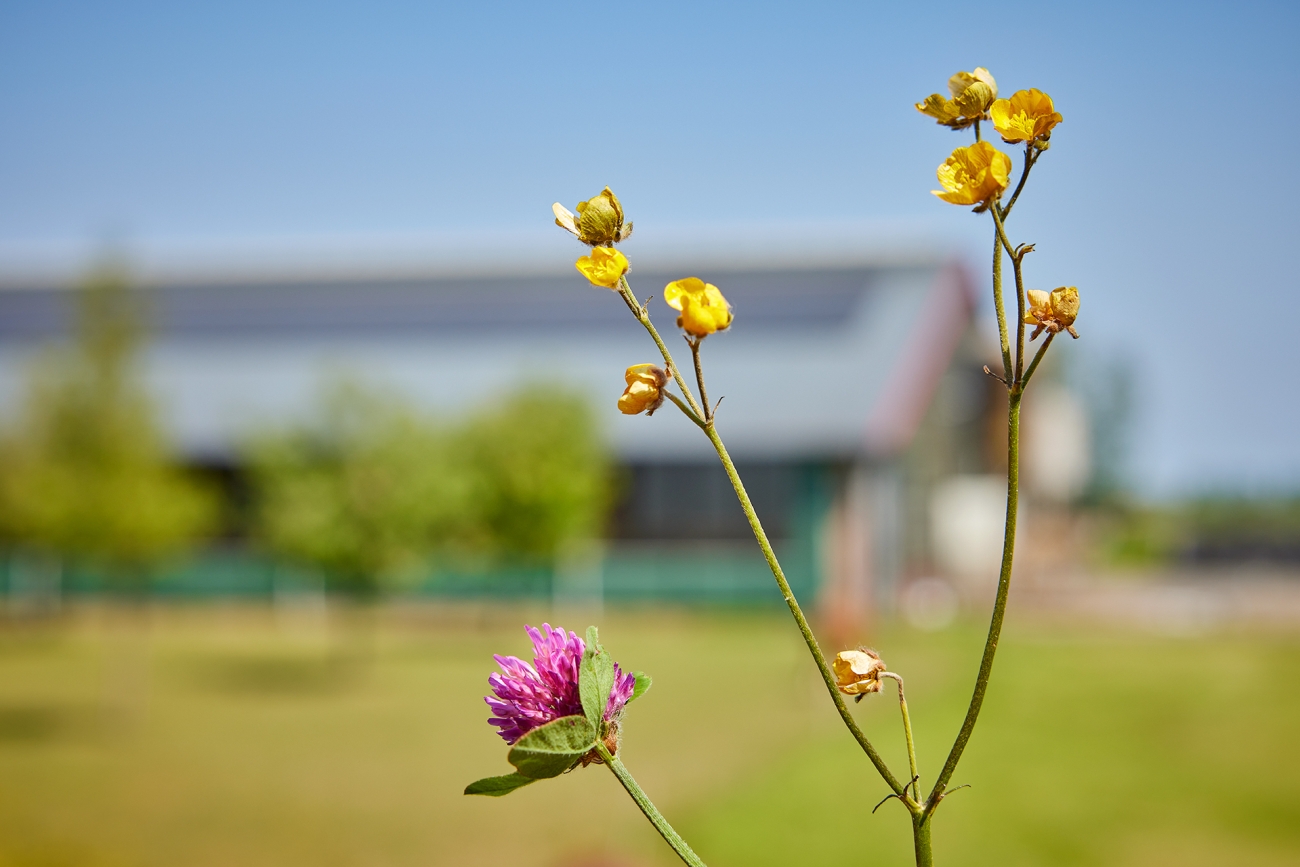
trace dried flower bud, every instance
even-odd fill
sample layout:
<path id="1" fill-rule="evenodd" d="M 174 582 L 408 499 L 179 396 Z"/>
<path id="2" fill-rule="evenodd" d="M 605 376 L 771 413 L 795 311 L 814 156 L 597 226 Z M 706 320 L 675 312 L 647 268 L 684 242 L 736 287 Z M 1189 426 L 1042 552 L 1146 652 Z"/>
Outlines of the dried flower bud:
<path id="1" fill-rule="evenodd" d="M 949 79 L 950 99 L 936 92 L 914 106 L 921 112 L 936 119 L 937 123 L 956 129 L 966 128 L 983 117 L 997 96 L 997 84 L 987 69 L 978 68 L 972 72 L 958 72 Z"/>
<path id="2" fill-rule="evenodd" d="M 617 403 L 619 409 L 623 414 L 633 415 L 645 412 L 649 416 L 662 405 L 664 398 L 662 390 L 669 378 L 667 372 L 653 364 L 647 363 L 628 367 L 625 373 L 626 388 Z"/>
<path id="3" fill-rule="evenodd" d="M 1024 319 L 1025 323 L 1037 326 L 1030 339 L 1036 338 L 1044 329 L 1054 334 L 1064 330 L 1069 332 L 1071 336 L 1077 338 L 1077 333 L 1072 326 L 1078 315 L 1080 303 L 1077 287 L 1059 287 L 1050 293 L 1039 290 L 1027 290 L 1029 306 Z"/>
<path id="4" fill-rule="evenodd" d="M 611 247 L 594 247 L 589 255 L 580 257 L 575 263 L 576 269 L 594 285 L 612 289 L 618 289 L 620 279 L 629 269 L 630 265 L 623 253 Z"/>
<path id="5" fill-rule="evenodd" d="M 831 663 L 838 688 L 842 693 L 860 698 L 869 693 L 879 692 L 881 688 L 880 674 L 886 670 L 886 666 L 875 651 L 865 648 L 840 652 Z"/>
<path id="6" fill-rule="evenodd" d="M 578 237 L 584 243 L 594 246 L 607 246 L 624 240 L 632 234 L 632 223 L 624 223 L 624 215 L 620 202 L 607 186 L 601 193 L 591 199 L 577 203 L 575 215 L 558 203 L 552 204 L 556 224 Z"/>

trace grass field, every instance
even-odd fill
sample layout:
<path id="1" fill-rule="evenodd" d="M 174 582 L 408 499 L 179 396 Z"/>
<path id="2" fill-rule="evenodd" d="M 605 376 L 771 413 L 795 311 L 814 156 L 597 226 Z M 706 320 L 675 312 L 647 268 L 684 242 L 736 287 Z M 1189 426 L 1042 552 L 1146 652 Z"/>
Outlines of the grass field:
<path id="1" fill-rule="evenodd" d="M 496 799 L 463 797 L 464 784 L 507 769 L 504 747 L 486 724 L 482 700 L 492 652 L 525 653 L 521 623 L 545 614 L 517 609 L 432 608 L 385 612 L 370 640 L 362 629 L 343 639 L 256 608 L 157 609 L 145 616 L 80 611 L 59 625 L 0 629 L 0 865 L 543 865 L 665 865 L 676 863 L 606 770 L 596 766 Z M 1023 623 L 1012 614 L 984 717 L 955 781 L 972 785 L 949 798 L 935 820 L 936 861 L 942 865 L 1300 865 L 1300 636 L 1232 634 L 1175 639 Z M 600 618 L 603 639 L 618 659 L 655 676 L 655 687 L 629 711 L 623 755 L 628 767 L 711 865 L 905 865 L 911 856 L 905 812 L 893 801 L 870 813 L 887 791 L 835 717 L 792 627 L 781 613 L 712 613 L 614 611 Z M 889 627 L 873 639 L 892 667 L 906 675 L 923 776 L 931 779 L 964 708 L 981 635 L 969 624 L 935 636 Z M 895 700 L 888 694 L 863 701 L 856 713 L 901 777 L 906 766 Z"/>

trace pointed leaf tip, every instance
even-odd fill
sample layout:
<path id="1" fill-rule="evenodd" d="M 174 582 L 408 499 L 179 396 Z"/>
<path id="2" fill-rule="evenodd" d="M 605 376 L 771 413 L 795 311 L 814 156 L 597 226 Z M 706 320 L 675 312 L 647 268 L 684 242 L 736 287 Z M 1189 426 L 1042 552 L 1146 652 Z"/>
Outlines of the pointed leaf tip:
<path id="1" fill-rule="evenodd" d="M 476 781 L 467 786 L 464 791 L 464 795 L 484 795 L 492 797 L 501 797 L 536 780 L 517 773 L 484 778 Z"/>
<path id="2" fill-rule="evenodd" d="M 628 700 L 629 704 L 641 696 L 651 687 L 653 682 L 651 677 L 643 671 L 633 671 L 634 684 L 633 691 Z"/>

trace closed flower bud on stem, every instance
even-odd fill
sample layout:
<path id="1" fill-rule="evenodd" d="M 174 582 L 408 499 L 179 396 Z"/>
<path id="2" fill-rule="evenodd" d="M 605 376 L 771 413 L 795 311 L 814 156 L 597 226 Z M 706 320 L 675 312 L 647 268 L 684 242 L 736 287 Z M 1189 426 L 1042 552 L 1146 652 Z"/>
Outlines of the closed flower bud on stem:
<path id="1" fill-rule="evenodd" d="M 577 203 L 577 215 L 569 211 L 558 202 L 553 204 L 556 225 L 575 235 L 584 243 L 593 246 L 607 246 L 623 241 L 632 234 L 632 222 L 625 223 L 621 203 L 608 186 L 601 193 L 591 199 Z"/>
<path id="2" fill-rule="evenodd" d="M 987 142 L 981 141 L 969 146 L 957 148 L 947 160 L 937 170 L 937 178 L 943 189 L 932 191 L 934 195 L 949 203 L 960 205 L 983 205 L 1000 197 L 1008 185 L 1011 168 L 1011 158 Z"/>
<path id="3" fill-rule="evenodd" d="M 840 652 L 831 663 L 838 690 L 842 693 L 855 696 L 855 700 L 860 701 L 866 694 L 879 692 L 881 688 L 880 676 L 886 669 L 886 665 L 875 651 L 865 648 Z"/>
<path id="4" fill-rule="evenodd" d="M 1035 89 L 1017 91 L 1010 99 L 998 99 L 992 105 L 989 112 L 995 128 L 1006 143 L 1022 142 L 1046 143 L 1054 127 L 1063 121 L 1062 115 L 1055 111 L 1051 96 Z"/>
<path id="5" fill-rule="evenodd" d="M 594 247 L 590 254 L 579 258 L 575 263 L 576 269 L 594 285 L 617 290 L 620 279 L 629 269 L 630 265 L 623 253 L 611 247 Z"/>
<path id="6" fill-rule="evenodd" d="M 1029 339 L 1034 339 L 1045 330 L 1053 334 L 1065 330 L 1077 339 L 1078 335 L 1073 326 L 1079 312 L 1080 302 L 1077 288 L 1072 286 L 1056 288 L 1049 293 L 1039 290 L 1027 290 L 1029 307 L 1025 315 L 1025 324 L 1037 326 Z"/>
<path id="7" fill-rule="evenodd" d="M 667 284 L 663 297 L 669 306 L 681 313 L 677 320 L 677 325 L 689 334 L 702 338 L 729 327 L 733 319 L 730 306 L 718 288 L 695 277 L 690 277 Z"/>
<path id="8" fill-rule="evenodd" d="M 649 416 L 661 406 L 665 398 L 662 391 L 669 378 L 667 372 L 653 364 L 647 363 L 630 366 L 625 373 L 626 388 L 617 403 L 618 408 L 623 414 L 634 415 L 644 412 Z"/>

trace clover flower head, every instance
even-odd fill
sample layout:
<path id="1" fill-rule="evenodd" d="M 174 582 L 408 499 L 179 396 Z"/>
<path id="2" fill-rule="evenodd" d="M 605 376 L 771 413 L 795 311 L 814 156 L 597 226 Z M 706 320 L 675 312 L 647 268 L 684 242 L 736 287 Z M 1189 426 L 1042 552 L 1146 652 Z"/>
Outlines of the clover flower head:
<path id="1" fill-rule="evenodd" d="M 1057 287 L 1049 293 L 1039 290 L 1026 290 L 1029 306 L 1024 319 L 1025 323 L 1036 327 L 1030 338 L 1035 338 L 1044 330 L 1054 334 L 1064 330 L 1076 339 L 1078 335 L 1073 326 L 1079 312 L 1080 302 L 1077 287 Z"/>
<path id="2" fill-rule="evenodd" d="M 677 325 L 689 334 L 701 338 L 729 327 L 733 319 L 731 307 L 717 287 L 696 277 L 690 277 L 667 284 L 663 297 L 669 306 L 681 313 L 677 320 Z"/>
<path id="3" fill-rule="evenodd" d="M 1063 120 L 1062 115 L 1056 111 L 1050 96 L 1036 89 L 1019 90 L 1008 99 L 998 99 L 991 106 L 989 112 L 995 127 L 1005 142 L 1046 142 L 1050 137 L 1053 128 Z"/>
<path id="4" fill-rule="evenodd" d="M 936 170 L 937 178 L 943 189 L 931 192 L 948 203 L 962 205 L 981 205 L 999 197 L 1008 185 L 1011 168 L 1011 159 L 984 140 L 968 146 L 955 149 L 949 158 Z"/>
<path id="5" fill-rule="evenodd" d="M 534 659 L 532 665 L 514 656 L 493 656 L 503 673 L 492 673 L 488 679 L 493 695 L 484 698 L 493 715 L 488 721 L 508 744 L 513 744 L 530 731 L 556 719 L 583 713 L 579 689 L 579 667 L 586 649 L 585 642 L 573 632 L 544 623 L 540 630 L 531 626 L 524 627 L 534 646 Z M 632 695 L 635 684 L 634 675 L 622 672 L 615 662 L 613 688 L 604 712 L 604 720 L 617 720 Z"/>

